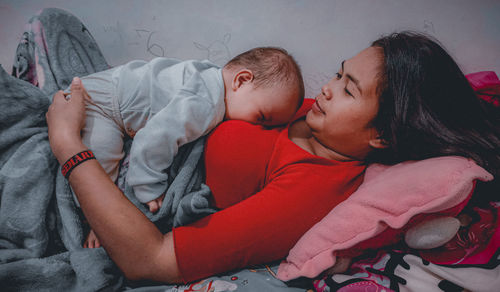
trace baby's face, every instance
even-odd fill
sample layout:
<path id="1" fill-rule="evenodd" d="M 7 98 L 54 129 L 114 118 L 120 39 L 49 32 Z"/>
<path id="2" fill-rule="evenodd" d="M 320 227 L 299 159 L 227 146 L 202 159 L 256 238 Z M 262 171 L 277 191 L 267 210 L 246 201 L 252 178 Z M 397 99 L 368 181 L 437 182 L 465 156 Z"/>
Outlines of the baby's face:
<path id="1" fill-rule="evenodd" d="M 283 125 L 288 123 L 293 117 L 297 110 L 299 99 L 298 90 L 280 87 L 256 87 L 252 86 L 243 90 L 239 90 L 230 98 L 226 102 L 226 119 L 233 119 L 246 121 L 250 123 L 271 126 Z"/>

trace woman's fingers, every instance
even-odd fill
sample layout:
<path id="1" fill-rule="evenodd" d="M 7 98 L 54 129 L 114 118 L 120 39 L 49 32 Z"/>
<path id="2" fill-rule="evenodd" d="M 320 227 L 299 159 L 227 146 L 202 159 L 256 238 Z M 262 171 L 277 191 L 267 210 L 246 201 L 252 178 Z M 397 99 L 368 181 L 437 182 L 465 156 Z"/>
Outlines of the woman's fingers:
<path id="1" fill-rule="evenodd" d="M 71 95 L 71 99 L 79 102 L 84 100 L 84 96 L 86 93 L 86 92 L 83 88 L 82 84 L 81 83 L 81 79 L 78 77 L 74 77 L 70 87 Z"/>
<path id="2" fill-rule="evenodd" d="M 52 100 L 53 104 L 55 102 L 59 102 L 59 100 L 64 99 L 62 100 L 66 100 L 66 96 L 67 94 L 60 90 L 58 91 L 54 94 L 53 101 Z"/>
<path id="3" fill-rule="evenodd" d="M 81 148 L 82 143 L 81 139 L 80 132 L 84 125 L 85 121 L 85 106 L 83 89 L 80 78 L 75 77 L 71 85 L 71 96 L 68 100 L 62 90 L 55 93 L 51 104 L 46 115 L 49 133 L 49 141 L 52 149 L 58 160 L 65 161 L 77 148 Z M 74 146 L 71 150 L 69 146 Z"/>
<path id="4" fill-rule="evenodd" d="M 91 97 L 88 93 L 85 87 L 81 84 L 82 95 L 85 102 L 92 102 L 92 98 Z M 81 90 L 79 89 L 75 88 L 73 89 L 69 89 L 72 90 L 69 92 L 63 92 L 64 95 L 67 100 L 68 100 L 71 98 L 71 91 L 72 91 L 75 90 Z M 77 78 L 79 77 L 74 77 Z"/>

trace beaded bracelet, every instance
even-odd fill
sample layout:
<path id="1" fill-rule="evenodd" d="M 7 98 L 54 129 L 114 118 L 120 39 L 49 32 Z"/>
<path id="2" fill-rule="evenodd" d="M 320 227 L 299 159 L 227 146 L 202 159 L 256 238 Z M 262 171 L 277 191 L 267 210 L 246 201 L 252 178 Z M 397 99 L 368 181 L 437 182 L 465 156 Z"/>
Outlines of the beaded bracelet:
<path id="1" fill-rule="evenodd" d="M 76 154 L 70 158 L 62 165 L 61 172 L 63 176 L 67 179 L 74 168 L 87 160 L 96 159 L 92 151 L 90 150 L 86 150 Z"/>

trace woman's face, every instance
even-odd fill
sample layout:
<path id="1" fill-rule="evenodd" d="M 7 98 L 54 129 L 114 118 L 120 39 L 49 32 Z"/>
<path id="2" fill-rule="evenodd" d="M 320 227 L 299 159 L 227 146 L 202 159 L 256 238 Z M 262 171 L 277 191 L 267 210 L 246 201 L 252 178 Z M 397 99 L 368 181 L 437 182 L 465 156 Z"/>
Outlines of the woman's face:
<path id="1" fill-rule="evenodd" d="M 378 133 L 372 123 L 378 112 L 379 104 L 379 98 L 376 92 L 379 72 L 383 56 L 380 48 L 369 47 L 350 59 L 344 61 L 335 77 L 322 87 L 322 92 L 316 97 L 316 101 L 306 116 L 306 122 L 312 130 L 312 134 L 318 142 L 332 151 L 343 156 L 348 160 L 352 159 L 363 160 L 372 149 L 386 147 L 378 138 Z"/>

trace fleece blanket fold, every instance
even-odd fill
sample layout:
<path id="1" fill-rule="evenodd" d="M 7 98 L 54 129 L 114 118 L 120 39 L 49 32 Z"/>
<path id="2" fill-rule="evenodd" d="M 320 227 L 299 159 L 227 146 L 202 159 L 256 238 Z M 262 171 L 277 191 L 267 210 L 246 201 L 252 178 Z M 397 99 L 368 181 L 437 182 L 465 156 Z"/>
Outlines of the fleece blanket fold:
<path id="1" fill-rule="evenodd" d="M 80 21 L 67 12 L 57 9 L 46 9 L 31 20 L 18 48 L 14 73 L 22 79 L 9 76 L 0 66 L 0 286 L 2 291 L 96 291 L 102 289 L 118 290 L 124 286 L 124 277 L 102 248 L 84 250 L 82 243 L 88 231 L 81 211 L 76 205 L 68 184 L 60 172 L 60 168 L 50 148 L 45 117 L 53 92 L 67 87 L 73 76 L 80 76 L 107 68 L 108 66 L 94 41 Z M 171 181 L 162 207 L 156 214 L 152 214 L 136 200 L 126 182 L 122 182 L 125 195 L 165 233 L 174 226 L 185 224 L 215 211 L 209 204 L 210 191 L 203 181 L 203 170 L 200 166 L 204 143 L 203 138 L 181 148 L 170 170 Z M 48 33 L 46 29 L 56 18 L 59 24 Z M 66 53 L 49 55 L 49 51 Z M 122 173 L 127 170 L 123 166 Z"/>

